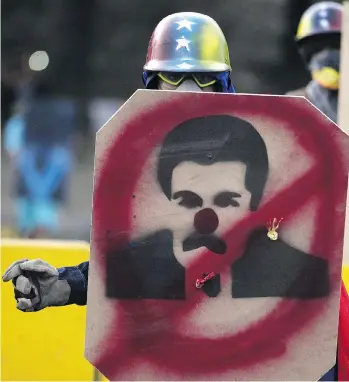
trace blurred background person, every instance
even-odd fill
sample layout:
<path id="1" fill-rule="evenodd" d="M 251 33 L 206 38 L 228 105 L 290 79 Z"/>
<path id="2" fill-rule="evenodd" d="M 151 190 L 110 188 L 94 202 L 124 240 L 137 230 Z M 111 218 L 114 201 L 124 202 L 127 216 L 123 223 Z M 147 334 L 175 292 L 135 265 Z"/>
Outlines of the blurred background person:
<path id="1" fill-rule="evenodd" d="M 43 237 L 54 236 L 59 228 L 59 212 L 66 199 L 68 177 L 72 166 L 74 130 L 76 126 L 76 101 L 55 96 L 45 82 L 45 77 L 36 75 L 23 86 L 19 95 L 15 112 L 6 123 L 5 127 L 4 142 L 5 149 L 11 158 L 15 176 L 14 181 L 14 190 L 17 227 L 20 236 L 27 237 Z"/>
<path id="2" fill-rule="evenodd" d="M 343 6 L 337 2 L 327 1 L 321 1 L 309 7 L 303 14 L 299 22 L 296 34 L 296 40 L 299 52 L 312 78 L 306 86 L 288 93 L 289 95 L 304 96 L 314 105 L 326 115 L 335 122 L 337 122 L 338 110 L 338 96 L 340 80 L 340 52 L 343 10 Z M 348 295 L 343 287 L 341 291 L 341 307 L 339 317 L 339 342 L 337 361 L 336 365 L 320 379 L 326 381 L 339 380 L 338 377 L 345 369 L 345 359 L 349 355 L 346 341 L 347 337 L 345 330 L 345 322 L 347 319 L 347 313 Z"/>
<path id="3" fill-rule="evenodd" d="M 305 11 L 300 20 L 296 36 L 297 45 L 301 56 L 308 70 L 311 75 L 311 79 L 307 86 L 291 92 L 288 94 L 305 96 L 307 98 L 324 113 L 335 122 L 337 122 L 338 102 L 338 94 L 340 79 L 340 49 L 343 8 L 341 4 L 330 1 L 323 1 L 313 5 Z"/>
<path id="4" fill-rule="evenodd" d="M 3 138 L 3 144 L 5 152 L 8 156 L 10 168 L 16 178 L 15 164 L 23 147 L 24 133 L 25 126 L 24 117 L 24 110 L 28 92 L 33 73 L 30 69 L 28 63 L 28 56 L 24 50 L 14 50 L 9 53 L 2 66 L 2 82 L 1 86 L 2 96 L 1 102 L 2 112 L 2 129 L 4 133 Z M 8 236 L 18 236 L 19 230 L 18 225 L 11 227 L 2 227 L 2 233 Z M 16 195 L 15 187 L 11 183 L 11 191 L 12 195 Z M 16 196 L 13 201 L 18 205 Z"/>

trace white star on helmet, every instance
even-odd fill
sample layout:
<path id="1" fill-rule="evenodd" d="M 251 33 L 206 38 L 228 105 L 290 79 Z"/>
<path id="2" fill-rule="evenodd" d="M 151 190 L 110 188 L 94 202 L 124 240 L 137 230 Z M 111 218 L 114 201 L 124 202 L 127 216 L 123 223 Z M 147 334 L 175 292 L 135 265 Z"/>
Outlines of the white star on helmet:
<path id="1" fill-rule="evenodd" d="M 187 20 L 183 19 L 185 20 L 182 20 L 175 23 L 178 24 L 177 30 L 181 30 L 182 28 L 186 28 L 187 30 L 192 31 L 191 26 L 197 23 Z"/>
<path id="2" fill-rule="evenodd" d="M 182 37 L 182 38 L 176 40 L 177 44 L 176 50 L 178 50 L 183 47 L 184 48 L 188 51 L 190 51 L 189 45 L 190 41 L 188 40 L 183 36 Z"/>

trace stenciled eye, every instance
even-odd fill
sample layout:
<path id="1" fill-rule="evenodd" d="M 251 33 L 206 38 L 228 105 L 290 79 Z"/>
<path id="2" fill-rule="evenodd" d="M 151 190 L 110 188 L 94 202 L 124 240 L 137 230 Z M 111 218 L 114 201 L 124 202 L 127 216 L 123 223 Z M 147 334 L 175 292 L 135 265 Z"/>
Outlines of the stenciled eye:
<path id="1" fill-rule="evenodd" d="M 174 193 L 173 198 L 174 200 L 179 199 L 179 201 L 178 205 L 182 206 L 189 209 L 198 208 L 203 206 L 203 201 L 201 197 L 195 193 L 190 191 L 185 190 L 183 191 L 179 191 Z"/>
<path id="2" fill-rule="evenodd" d="M 239 207 L 240 203 L 235 199 L 237 198 L 241 198 L 241 195 L 237 193 L 233 192 L 225 191 L 227 192 L 222 192 L 216 195 L 214 199 L 214 204 L 219 207 L 224 208 L 231 206 L 235 207 Z"/>

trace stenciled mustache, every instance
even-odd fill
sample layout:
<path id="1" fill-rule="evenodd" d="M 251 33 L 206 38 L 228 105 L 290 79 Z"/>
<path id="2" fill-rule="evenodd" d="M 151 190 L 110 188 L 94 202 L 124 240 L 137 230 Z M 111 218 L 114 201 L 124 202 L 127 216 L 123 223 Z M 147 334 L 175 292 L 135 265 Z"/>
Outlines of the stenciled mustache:
<path id="1" fill-rule="evenodd" d="M 211 251 L 218 254 L 225 254 L 227 247 L 225 242 L 217 237 L 212 235 L 205 235 L 194 233 L 185 239 L 183 243 L 183 251 L 190 251 L 201 247 L 205 247 Z"/>

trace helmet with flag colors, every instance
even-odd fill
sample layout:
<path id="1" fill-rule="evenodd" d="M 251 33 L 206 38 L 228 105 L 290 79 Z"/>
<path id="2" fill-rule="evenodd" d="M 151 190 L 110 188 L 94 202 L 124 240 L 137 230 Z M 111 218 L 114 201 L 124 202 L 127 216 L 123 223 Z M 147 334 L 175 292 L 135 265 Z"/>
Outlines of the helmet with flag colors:
<path id="1" fill-rule="evenodd" d="M 324 1 L 315 4 L 308 8 L 301 17 L 298 27 L 296 37 L 296 41 L 301 44 L 311 37 L 322 35 L 337 34 L 337 35 L 341 33 L 342 21 L 342 5 L 336 2 L 330 1 Z"/>
<path id="2" fill-rule="evenodd" d="M 208 16 L 199 13 L 189 12 L 183 12 L 170 15 L 161 20 L 155 29 L 150 40 L 144 68 L 143 80 L 147 88 L 154 77 L 154 73 L 160 74 L 161 78 L 174 86 L 178 85 L 184 78 L 183 74 L 188 73 L 195 74 L 194 79 L 198 86 L 203 87 L 210 84 L 207 74 L 224 74 L 221 80 L 226 83 L 223 88 L 232 88 L 229 77 L 231 69 L 228 46 L 226 39 L 220 27 L 215 20 Z"/>
<path id="3" fill-rule="evenodd" d="M 341 4 L 333 1 L 324 1 L 315 4 L 308 8 L 301 17 L 296 35 L 296 41 L 301 55 L 305 62 L 313 80 L 323 88 L 336 91 L 339 87 L 340 81 L 340 49 L 343 8 Z"/>
<path id="4" fill-rule="evenodd" d="M 231 70 L 230 63 L 228 46 L 224 35 L 217 22 L 210 17 L 202 14 L 190 12 L 184 12 L 170 15 L 166 17 L 159 23 L 154 31 L 149 43 L 147 56 L 144 70 L 153 71 L 190 72 L 222 72 Z"/>
<path id="5" fill-rule="evenodd" d="M 313 55 L 325 49 L 340 49 L 340 45 L 342 22 L 342 18 L 343 8 L 341 4 L 331 1 L 325 1 L 314 4 L 305 11 L 300 20 L 295 38 L 299 48 L 300 53 L 304 59 L 308 64 Z"/>

